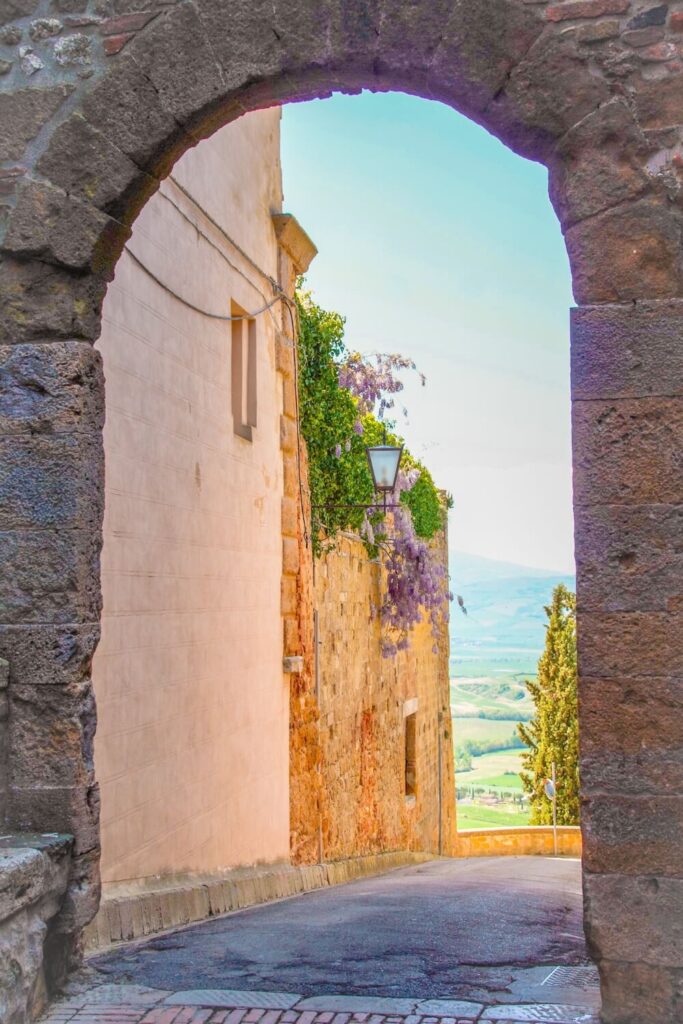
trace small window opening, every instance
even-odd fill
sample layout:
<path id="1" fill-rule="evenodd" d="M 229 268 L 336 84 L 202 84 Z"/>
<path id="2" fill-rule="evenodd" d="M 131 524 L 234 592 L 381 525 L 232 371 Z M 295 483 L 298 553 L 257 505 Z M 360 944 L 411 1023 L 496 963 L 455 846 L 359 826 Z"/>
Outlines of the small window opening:
<path id="1" fill-rule="evenodd" d="M 405 774 L 405 795 L 407 799 L 416 797 L 416 724 L 417 714 L 413 713 L 405 717 L 405 753 L 404 762 L 405 766 L 404 770 Z"/>
<path id="2" fill-rule="evenodd" d="M 257 384 L 256 361 L 256 321 L 252 318 L 232 321 L 231 373 L 231 395 L 234 432 L 248 441 L 253 441 L 253 430 L 257 425 Z M 245 316 L 244 311 L 232 302 L 231 311 L 233 316 Z"/>

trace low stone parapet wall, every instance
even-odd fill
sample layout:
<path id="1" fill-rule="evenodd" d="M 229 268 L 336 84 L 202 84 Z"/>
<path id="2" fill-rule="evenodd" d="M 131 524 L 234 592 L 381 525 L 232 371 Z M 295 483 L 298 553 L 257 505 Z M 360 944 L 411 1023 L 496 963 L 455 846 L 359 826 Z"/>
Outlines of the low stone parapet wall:
<path id="1" fill-rule="evenodd" d="M 434 855 L 405 851 L 397 851 L 377 855 L 353 858 L 322 864 L 293 866 L 285 864 L 239 869 L 212 876 L 188 876 L 183 879 L 151 880 L 144 889 L 139 882 L 137 891 L 119 884 L 106 888 L 98 915 L 85 930 L 85 952 L 100 951 L 118 943 L 129 941 L 252 906 L 339 884 L 434 859 Z"/>
<path id="2" fill-rule="evenodd" d="M 71 857 L 71 837 L 55 835 L 11 835 L 0 837 L 0 1021 L 4 1024 L 23 1024 L 36 1018 L 47 1005 L 49 969 L 46 948 L 50 922 L 58 913 L 66 891 Z"/>
<path id="3" fill-rule="evenodd" d="M 520 856 L 525 855 L 553 856 L 554 852 L 553 828 L 549 826 L 522 826 L 518 827 L 496 828 L 457 831 L 457 856 L 462 857 L 514 855 Z M 582 845 L 580 826 L 558 826 L 557 833 L 558 856 L 581 857 Z"/>

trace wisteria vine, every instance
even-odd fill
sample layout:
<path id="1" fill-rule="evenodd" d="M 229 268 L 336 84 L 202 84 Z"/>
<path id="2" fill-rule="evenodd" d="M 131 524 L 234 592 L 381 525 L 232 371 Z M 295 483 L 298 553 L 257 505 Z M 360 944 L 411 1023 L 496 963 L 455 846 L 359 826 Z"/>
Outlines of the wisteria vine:
<path id="1" fill-rule="evenodd" d="M 438 653 L 438 643 L 443 627 L 449 618 L 449 603 L 454 598 L 448 587 L 448 577 L 445 567 L 436 559 L 434 549 L 425 539 L 418 537 L 409 507 L 401 503 L 400 496 L 413 488 L 420 477 L 420 469 L 400 470 L 391 503 L 397 505 L 383 523 L 373 525 L 374 511 L 367 508 L 361 528 L 361 535 L 370 547 L 377 547 L 385 553 L 386 591 L 379 611 L 383 629 L 382 653 L 384 657 L 391 657 L 410 646 L 410 632 L 421 620 L 423 613 L 429 617 L 434 641 L 433 653 Z M 405 387 L 398 374 L 407 369 L 418 372 L 414 361 L 395 353 L 376 353 L 370 361 L 356 352 L 348 355 L 339 368 L 339 384 L 355 397 L 360 415 L 354 426 L 357 432 L 362 432 L 361 416 L 375 412 L 378 420 L 383 421 L 386 411 L 394 407 L 394 396 Z M 422 386 L 426 383 L 424 375 L 420 374 Z M 337 445 L 338 455 L 341 456 L 341 445 Z"/>
<path id="2" fill-rule="evenodd" d="M 402 371 L 408 369 L 419 373 L 422 386 L 426 384 L 426 377 L 418 371 L 414 361 L 396 353 L 376 353 L 368 358 L 362 356 L 360 352 L 347 353 L 345 360 L 339 366 L 339 385 L 349 391 L 357 400 L 359 416 L 354 425 L 355 431 L 362 434 L 362 422 L 360 417 L 374 412 L 379 420 L 383 422 L 386 411 L 394 408 L 395 400 L 392 396 L 403 390 L 404 384 L 398 374 Z M 407 410 L 403 407 L 403 415 L 407 417 Z"/>
<path id="3" fill-rule="evenodd" d="M 454 598 L 448 587 L 448 577 L 445 567 L 437 559 L 429 542 L 417 536 L 410 509 L 396 500 L 416 484 L 420 470 L 412 469 L 406 472 L 400 471 L 393 497 L 399 506 L 390 513 L 389 522 L 383 522 L 380 529 L 374 528 L 367 512 L 360 532 L 369 545 L 377 547 L 385 553 L 386 589 L 379 612 L 383 629 L 382 653 L 384 657 L 391 657 L 410 646 L 410 632 L 421 620 L 423 613 L 429 617 L 434 642 L 433 653 L 438 653 L 438 642 L 444 626 L 449 620 L 449 602 Z"/>
<path id="4" fill-rule="evenodd" d="M 405 371 L 418 372 L 413 361 L 395 353 L 364 356 L 344 346 L 344 317 L 319 307 L 308 292 L 300 291 L 297 297 L 299 317 L 299 393 L 302 430 L 308 448 L 313 517 L 314 550 L 319 554 L 339 530 L 359 531 L 372 558 L 381 555 L 384 571 L 381 607 L 371 611 L 381 617 L 384 656 L 390 657 L 410 646 L 410 632 L 426 615 L 431 623 L 435 649 L 448 617 L 449 590 L 446 569 L 438 562 L 436 546 L 430 543 L 444 523 L 444 497 L 437 490 L 429 472 L 404 449 L 402 468 L 390 503 L 397 506 L 384 519 L 374 506 L 373 482 L 364 457 L 364 445 L 381 443 L 386 431 L 390 443 L 395 443 L 394 424 L 386 419 L 404 385 L 401 376 Z"/>

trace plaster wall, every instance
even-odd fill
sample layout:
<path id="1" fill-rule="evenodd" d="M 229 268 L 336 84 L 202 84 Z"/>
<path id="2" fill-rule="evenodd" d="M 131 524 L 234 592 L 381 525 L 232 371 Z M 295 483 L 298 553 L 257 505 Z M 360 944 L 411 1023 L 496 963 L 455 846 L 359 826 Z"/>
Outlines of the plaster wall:
<path id="1" fill-rule="evenodd" d="M 95 754 L 102 805 L 102 875 L 105 883 L 187 872 L 204 872 L 288 857 L 288 690 L 282 672 L 282 624 L 280 615 L 282 459 L 280 447 L 281 384 L 275 366 L 275 317 L 268 312 L 256 317 L 258 422 L 251 442 L 234 433 L 231 406 L 231 324 L 197 314 L 158 286 L 124 250 L 105 300 L 100 341 L 106 383 L 104 547 L 102 552 L 103 632 L 92 669 L 99 717 Z M 128 247 L 160 280 L 204 310 L 230 314 L 231 302 L 250 312 L 274 297 L 269 282 L 238 249 L 271 276 L 277 276 L 278 249 L 270 213 L 282 208 L 278 109 L 238 120 L 185 154 L 137 219 Z"/>

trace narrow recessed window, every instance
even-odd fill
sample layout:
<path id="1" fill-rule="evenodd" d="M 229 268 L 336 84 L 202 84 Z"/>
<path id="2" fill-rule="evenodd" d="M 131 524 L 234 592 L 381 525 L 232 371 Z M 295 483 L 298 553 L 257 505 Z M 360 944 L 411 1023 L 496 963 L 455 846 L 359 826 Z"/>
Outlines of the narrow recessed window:
<path id="1" fill-rule="evenodd" d="M 405 794 L 406 798 L 414 798 L 416 795 L 416 726 L 417 714 L 413 713 L 405 717 L 405 747 L 404 762 L 405 784 Z"/>
<path id="2" fill-rule="evenodd" d="M 257 384 L 256 361 L 256 322 L 251 317 L 232 321 L 231 394 L 234 432 L 250 442 L 253 438 L 253 430 L 257 424 Z M 232 316 L 245 316 L 244 311 L 232 303 Z"/>

